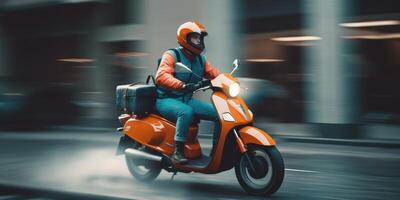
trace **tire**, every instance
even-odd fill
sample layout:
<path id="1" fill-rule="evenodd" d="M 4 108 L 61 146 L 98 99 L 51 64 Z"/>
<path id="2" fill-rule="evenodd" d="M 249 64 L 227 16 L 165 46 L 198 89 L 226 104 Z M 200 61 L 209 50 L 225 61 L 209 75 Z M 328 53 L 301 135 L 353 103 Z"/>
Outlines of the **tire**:
<path id="1" fill-rule="evenodd" d="M 283 181 L 284 175 L 284 163 L 280 153 L 276 147 L 269 147 L 253 146 L 248 149 L 256 169 L 256 174 L 249 172 L 248 165 L 248 161 L 244 155 L 242 155 L 240 161 L 235 167 L 235 173 L 239 183 L 244 189 L 247 193 L 254 195 L 264 196 L 268 196 L 276 192 L 280 187 Z"/>
<path id="2" fill-rule="evenodd" d="M 125 156 L 125 160 L 129 171 L 135 179 L 141 182 L 150 182 L 157 178 L 160 173 L 162 169 L 160 164 L 158 163 L 153 162 L 149 161 L 136 160 L 126 155 Z"/>

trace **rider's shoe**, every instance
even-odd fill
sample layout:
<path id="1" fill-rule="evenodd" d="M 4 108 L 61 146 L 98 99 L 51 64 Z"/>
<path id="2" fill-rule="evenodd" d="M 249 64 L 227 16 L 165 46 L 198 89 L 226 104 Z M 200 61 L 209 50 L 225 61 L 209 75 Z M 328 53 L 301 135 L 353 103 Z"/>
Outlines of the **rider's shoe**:
<path id="1" fill-rule="evenodd" d="M 185 158 L 183 154 L 184 153 L 177 150 L 175 150 L 171 158 L 173 159 L 171 160 L 175 163 L 182 164 L 184 164 L 188 162 L 188 159 Z"/>

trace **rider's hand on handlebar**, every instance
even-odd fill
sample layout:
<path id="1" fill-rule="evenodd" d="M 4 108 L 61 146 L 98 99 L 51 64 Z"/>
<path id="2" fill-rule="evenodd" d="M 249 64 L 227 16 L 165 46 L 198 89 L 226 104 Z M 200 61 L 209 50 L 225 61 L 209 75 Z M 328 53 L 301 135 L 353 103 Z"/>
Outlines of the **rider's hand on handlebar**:
<path id="1" fill-rule="evenodd" d="M 209 80 L 203 80 L 196 83 L 188 83 L 184 84 L 183 89 L 186 92 L 192 92 L 201 88 L 211 85 L 211 81 Z"/>
<path id="2" fill-rule="evenodd" d="M 203 80 L 199 82 L 201 84 L 201 88 L 204 87 L 212 85 L 211 84 L 211 80 Z"/>
<path id="3" fill-rule="evenodd" d="M 184 84 L 183 89 L 185 92 L 192 92 L 202 87 L 201 83 L 200 82 L 198 83 L 188 83 Z"/>

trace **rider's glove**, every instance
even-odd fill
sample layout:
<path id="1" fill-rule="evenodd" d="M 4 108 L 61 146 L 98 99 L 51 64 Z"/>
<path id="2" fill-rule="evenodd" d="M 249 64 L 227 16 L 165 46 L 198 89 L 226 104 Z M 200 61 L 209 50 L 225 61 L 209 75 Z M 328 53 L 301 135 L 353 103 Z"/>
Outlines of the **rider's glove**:
<path id="1" fill-rule="evenodd" d="M 212 85 L 211 84 L 211 80 L 203 80 L 199 82 L 201 84 L 201 88 L 204 87 Z"/>
<path id="2" fill-rule="evenodd" d="M 182 89 L 186 92 L 192 92 L 202 87 L 201 84 L 202 83 L 188 83 L 184 84 Z"/>

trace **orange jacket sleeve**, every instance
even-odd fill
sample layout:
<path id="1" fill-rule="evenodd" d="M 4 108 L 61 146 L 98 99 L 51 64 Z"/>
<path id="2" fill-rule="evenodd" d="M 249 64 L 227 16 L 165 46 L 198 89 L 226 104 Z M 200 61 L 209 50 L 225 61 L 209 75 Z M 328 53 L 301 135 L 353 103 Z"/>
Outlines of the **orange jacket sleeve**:
<path id="1" fill-rule="evenodd" d="M 162 86 L 168 89 L 177 90 L 181 89 L 182 88 L 184 83 L 174 77 L 174 72 L 175 60 L 171 53 L 168 51 L 163 54 L 160 64 L 158 71 L 157 69 L 156 78 L 156 84 L 160 86 Z"/>
<path id="2" fill-rule="evenodd" d="M 168 51 L 163 54 L 160 64 L 159 68 L 156 74 L 156 84 L 160 86 L 162 86 L 168 89 L 177 90 L 181 89 L 183 87 L 184 83 L 174 77 L 174 72 L 175 60 L 172 54 Z M 213 79 L 219 75 L 220 71 L 212 66 L 208 61 L 206 61 L 204 71 L 204 78 L 209 79 Z"/>
<path id="3" fill-rule="evenodd" d="M 220 73 L 220 71 L 212 66 L 208 61 L 206 61 L 205 66 L 204 73 L 204 77 L 208 79 L 213 79 L 219 75 Z"/>

